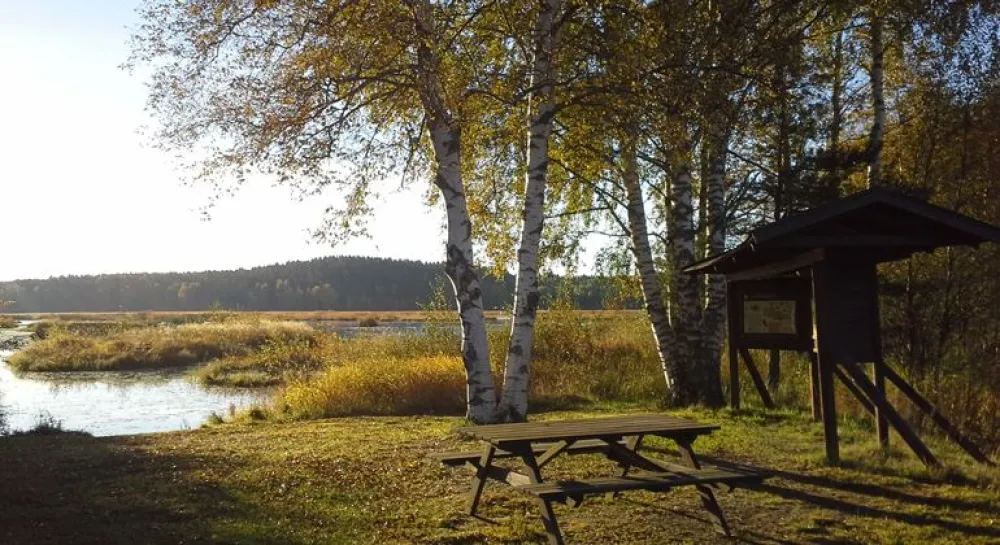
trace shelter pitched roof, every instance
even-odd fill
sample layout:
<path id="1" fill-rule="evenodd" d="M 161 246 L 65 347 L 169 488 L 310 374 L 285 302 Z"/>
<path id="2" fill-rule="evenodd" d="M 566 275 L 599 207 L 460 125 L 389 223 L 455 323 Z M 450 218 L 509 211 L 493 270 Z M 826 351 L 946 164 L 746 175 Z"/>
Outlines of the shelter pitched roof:
<path id="1" fill-rule="evenodd" d="M 984 242 L 1000 243 L 1000 228 L 961 214 L 885 188 L 875 188 L 836 200 L 756 229 L 736 248 L 692 264 L 682 270 L 689 274 L 731 274 L 779 262 L 792 260 L 813 250 L 835 248 L 854 250 L 875 262 L 891 261 L 906 258 L 914 253 L 952 245 L 978 245 Z"/>

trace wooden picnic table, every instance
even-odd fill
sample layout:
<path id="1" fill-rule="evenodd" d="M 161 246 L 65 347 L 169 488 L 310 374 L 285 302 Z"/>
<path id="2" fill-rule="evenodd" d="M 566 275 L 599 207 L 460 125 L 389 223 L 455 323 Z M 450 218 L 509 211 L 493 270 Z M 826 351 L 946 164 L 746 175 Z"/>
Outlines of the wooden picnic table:
<path id="1" fill-rule="evenodd" d="M 463 427 L 457 431 L 462 436 L 483 441 L 482 452 L 452 452 L 431 454 L 432 458 L 452 467 L 465 466 L 474 471 L 466 513 L 475 515 L 487 479 L 501 482 L 536 497 L 541 511 L 541 517 L 551 544 L 564 544 L 552 507 L 553 502 L 566 503 L 574 507 L 580 506 L 585 496 L 634 490 L 662 491 L 689 485 L 697 487 L 703 505 L 717 530 L 724 535 L 731 535 L 728 525 L 712 489 L 729 490 L 736 485 L 759 482 L 764 476 L 747 468 L 725 467 L 701 464 L 691 446 L 697 437 L 711 433 L 720 427 L 658 414 L 643 414 L 612 417 Z M 583 480 L 545 481 L 541 469 L 562 454 L 600 454 L 617 463 L 620 469 L 617 476 Z M 664 437 L 675 442 L 680 453 L 680 464 L 650 458 L 639 452 L 646 436 Z M 520 458 L 524 468 L 519 471 L 495 465 L 495 460 Z"/>

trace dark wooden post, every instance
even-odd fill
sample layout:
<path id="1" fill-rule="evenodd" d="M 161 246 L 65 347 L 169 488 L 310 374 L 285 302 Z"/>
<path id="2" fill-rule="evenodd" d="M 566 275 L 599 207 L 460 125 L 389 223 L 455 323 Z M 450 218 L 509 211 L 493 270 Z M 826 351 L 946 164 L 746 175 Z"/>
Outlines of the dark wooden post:
<path id="1" fill-rule="evenodd" d="M 741 347 L 740 353 L 748 370 L 756 388 L 765 407 L 772 410 L 775 406 L 771 397 L 755 363 L 750 352 L 747 348 Z"/>
<path id="2" fill-rule="evenodd" d="M 728 317 L 728 347 L 730 382 L 729 395 L 731 408 L 735 410 L 740 409 L 739 347 L 737 345 L 736 323 L 734 318 L 737 314 L 738 304 L 731 283 L 727 295 Z"/>
<path id="3" fill-rule="evenodd" d="M 829 278 L 830 274 L 828 262 L 821 262 L 813 266 L 813 299 L 815 306 L 817 329 L 818 372 L 821 414 L 824 430 L 825 448 L 827 461 L 831 463 L 839 463 L 839 442 L 837 424 L 834 377 L 834 369 L 837 363 L 834 359 L 836 339 L 834 335 L 829 297 Z"/>

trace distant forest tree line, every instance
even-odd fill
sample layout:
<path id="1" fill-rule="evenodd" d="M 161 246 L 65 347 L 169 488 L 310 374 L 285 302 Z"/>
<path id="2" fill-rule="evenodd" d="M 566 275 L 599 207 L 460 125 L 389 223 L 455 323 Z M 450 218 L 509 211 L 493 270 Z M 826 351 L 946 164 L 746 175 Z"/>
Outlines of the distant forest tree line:
<path id="1" fill-rule="evenodd" d="M 22 280 L 0 283 L 0 299 L 13 302 L 2 311 L 9 313 L 138 311 L 148 310 L 171 311 L 195 311 L 221 307 L 230 310 L 269 311 L 343 310 L 347 311 L 416 310 L 432 301 L 436 289 L 444 288 L 446 281 L 441 264 L 368 257 L 327 257 L 237 270 L 172 273 L 111 274 L 57 277 L 41 280 Z M 576 306 L 585 309 L 601 308 L 605 290 L 600 279 L 592 277 L 574 277 L 568 285 L 565 278 L 551 277 L 542 290 L 550 295 L 568 289 Z M 488 309 L 507 308 L 511 303 L 513 278 L 508 274 L 502 281 L 487 276 L 482 285 L 485 304 Z"/>

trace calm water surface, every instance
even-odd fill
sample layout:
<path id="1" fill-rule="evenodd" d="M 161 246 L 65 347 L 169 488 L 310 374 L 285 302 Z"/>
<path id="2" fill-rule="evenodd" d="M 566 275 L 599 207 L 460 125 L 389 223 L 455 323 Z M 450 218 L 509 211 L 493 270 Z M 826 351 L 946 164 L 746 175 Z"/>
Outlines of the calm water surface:
<path id="1" fill-rule="evenodd" d="M 232 406 L 241 408 L 266 400 L 268 393 L 202 387 L 190 381 L 182 371 L 118 372 L 27 373 L 15 375 L 5 362 L 11 352 L 0 352 L 0 412 L 11 430 L 31 429 L 41 418 L 50 417 L 61 422 L 64 429 L 85 431 L 97 436 L 160 432 L 200 427 L 213 411 L 224 416 Z"/>

